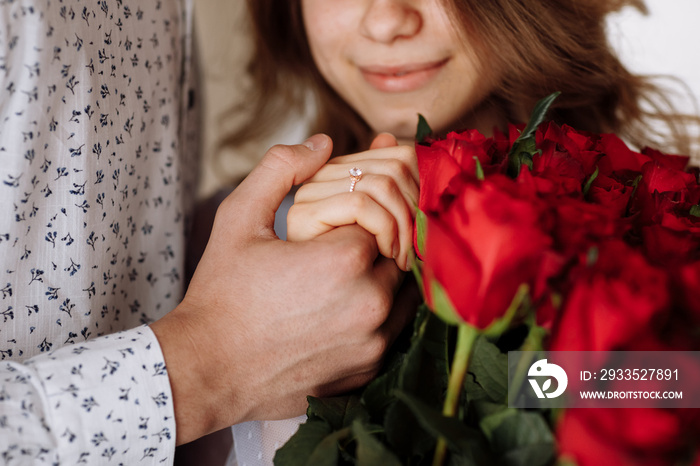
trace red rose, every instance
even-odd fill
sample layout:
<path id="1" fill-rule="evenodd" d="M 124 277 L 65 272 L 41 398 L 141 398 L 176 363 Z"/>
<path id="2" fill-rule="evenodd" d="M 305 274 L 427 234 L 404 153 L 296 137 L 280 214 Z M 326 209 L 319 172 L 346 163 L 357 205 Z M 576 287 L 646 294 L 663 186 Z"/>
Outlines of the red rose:
<path id="1" fill-rule="evenodd" d="M 649 193 L 657 192 L 661 193 L 668 192 L 679 192 L 687 190 L 697 185 L 695 176 L 687 172 L 666 166 L 661 161 L 657 160 L 646 164 L 642 167 L 643 184 Z"/>
<path id="2" fill-rule="evenodd" d="M 604 206 L 612 211 L 616 216 L 621 217 L 625 216 L 633 189 L 631 185 L 623 183 L 611 177 L 603 175 L 598 175 L 593 182 L 589 190 L 587 197 L 591 202 Z"/>
<path id="3" fill-rule="evenodd" d="M 549 122 L 540 126 L 536 134 L 537 147 L 541 147 L 546 141 L 550 141 L 556 144 L 565 152 L 572 158 L 578 162 L 583 170 L 584 177 L 587 178 L 595 172 L 598 161 L 604 155 L 595 149 L 599 137 L 595 134 L 576 131 L 571 127 L 566 125 L 560 126 L 553 122 Z"/>
<path id="4" fill-rule="evenodd" d="M 697 237 L 700 236 L 700 218 L 689 214 L 687 212 L 682 215 L 677 215 L 670 212 L 665 212 L 661 217 L 660 224 L 665 227 L 678 232 L 687 232 Z"/>
<path id="5" fill-rule="evenodd" d="M 675 170 L 685 171 L 687 167 L 690 157 L 686 156 L 666 154 L 654 149 L 646 147 L 641 153 L 649 157 L 653 160 L 660 163 L 664 167 Z"/>
<path id="6" fill-rule="evenodd" d="M 632 211 L 639 212 L 637 223 L 641 226 L 660 223 L 664 213 L 673 213 L 678 216 L 687 216 L 691 207 L 700 202 L 700 187 L 694 174 L 668 167 L 657 160 L 645 165 L 642 170 L 642 177 L 635 196 Z"/>
<path id="7" fill-rule="evenodd" d="M 672 411 L 648 408 L 616 409 L 568 409 L 555 430 L 561 457 L 573 459 L 578 466 L 596 466 L 605 465 L 628 466 L 650 466 L 674 464 L 674 460 L 678 460 L 678 449 L 683 446 L 682 439 L 687 431 L 681 419 Z"/>
<path id="8" fill-rule="evenodd" d="M 507 190 L 486 180 L 479 184 L 466 184 L 445 213 L 439 216 L 429 215 L 424 260 L 424 280 L 427 302 L 432 306 L 431 282 L 436 279 L 447 293 L 456 311 L 464 321 L 482 329 L 504 314 L 521 284 L 534 282 L 541 270 L 542 259 L 549 246 L 551 240 L 538 226 L 540 213 L 535 205 L 512 196 Z M 516 182 L 508 180 L 516 190 Z"/>
<path id="9" fill-rule="evenodd" d="M 610 176 L 614 173 L 630 171 L 637 172 L 641 172 L 642 166 L 651 160 L 649 156 L 633 151 L 618 137 L 612 134 L 602 134 L 595 149 L 607 155 L 599 160 L 600 173 Z"/>
<path id="10" fill-rule="evenodd" d="M 438 147 L 428 147 L 417 144 L 416 149 L 419 172 L 420 183 L 419 202 L 419 209 L 425 212 L 443 211 L 446 203 L 445 196 L 457 190 L 450 190 L 450 183 L 461 175 L 461 168 L 455 159 L 447 152 L 443 149 Z"/>
<path id="11" fill-rule="evenodd" d="M 579 149 L 583 151 L 593 151 L 600 137 L 598 134 L 584 131 L 577 130 L 568 125 L 565 124 L 561 126 L 562 130 L 572 142 L 576 144 Z"/>
<path id="12" fill-rule="evenodd" d="M 545 198 L 550 206 L 550 212 L 552 224 L 551 229 L 555 242 L 555 249 L 568 257 L 587 251 L 592 246 L 603 240 L 613 238 L 622 238 L 628 227 L 620 219 L 610 207 L 590 203 L 572 198 L 564 197 L 555 199 Z"/>
<path id="13" fill-rule="evenodd" d="M 550 347 L 553 351 L 604 351 L 619 348 L 647 328 L 654 317 L 666 313 L 670 305 L 669 286 L 667 273 L 650 265 L 642 255 L 619 240 L 610 240 L 599 245 L 595 263 L 589 266 L 583 259 L 580 267 L 570 273 L 570 282 L 558 321 L 555 325 Z"/>
<path id="14" fill-rule="evenodd" d="M 556 428 L 556 434 L 562 456 L 573 458 L 579 466 L 606 464 L 629 465 L 683 464 L 680 460 L 697 450 L 697 439 L 700 426 L 700 414 L 697 409 L 670 409 L 646 404 L 655 402 L 650 400 L 643 403 L 648 407 L 640 408 L 576 408 L 567 410 Z M 637 367 L 646 356 L 635 357 L 635 350 L 664 351 L 668 358 L 683 376 L 683 398 L 698 399 L 700 388 L 700 372 L 697 358 L 688 353 L 674 351 L 650 337 L 644 348 L 633 348 L 626 361 L 617 360 L 619 367 Z M 679 390 L 678 382 L 673 380 L 647 380 L 644 390 L 655 391 Z M 615 380 L 606 384 L 604 389 L 615 391 L 639 390 L 638 381 Z M 598 367 L 606 367 L 604 360 L 592 361 Z M 661 405 L 664 400 L 657 400 Z"/>
<path id="15" fill-rule="evenodd" d="M 691 232 L 686 230 L 679 230 L 668 228 L 662 225 L 653 225 L 642 228 L 643 250 L 652 263 L 667 266 L 674 266 L 698 259 L 698 254 L 700 251 L 700 235 Z"/>
<path id="16" fill-rule="evenodd" d="M 469 130 L 461 133 L 453 132 L 448 133 L 446 139 L 437 141 L 432 144 L 432 147 L 438 147 L 447 151 L 457 162 L 465 172 L 475 176 L 475 162 L 474 157 L 477 157 L 482 166 L 487 166 L 492 163 L 494 154 L 500 146 L 502 153 L 507 143 L 503 138 L 499 142 L 494 138 L 488 138 L 483 135 L 477 130 Z"/>
<path id="17" fill-rule="evenodd" d="M 683 307 L 693 314 L 696 321 L 700 323 L 700 261 L 696 261 L 682 267 L 678 273 L 678 284 L 681 292 L 679 297 Z"/>
<path id="18" fill-rule="evenodd" d="M 450 196 L 454 196 L 462 183 L 461 178 L 475 180 L 476 176 L 477 159 L 486 173 L 491 173 L 498 170 L 498 166 L 505 158 L 507 147 L 507 141 L 503 135 L 499 137 L 487 138 L 476 130 L 471 130 L 460 133 L 452 132 L 448 134 L 446 139 L 433 142 L 428 146 L 417 144 L 416 149 L 421 187 L 419 201 L 419 209 L 425 212 L 433 212 L 442 211 L 450 200 Z"/>
<path id="19" fill-rule="evenodd" d="M 510 123 L 508 126 L 508 137 L 509 143 L 508 147 L 509 149 L 513 146 L 515 142 L 520 136 L 522 132 L 526 126 L 525 124 L 519 124 L 515 125 Z"/>
<path id="20" fill-rule="evenodd" d="M 553 141 L 543 141 L 540 146 L 542 154 L 533 158 L 533 165 L 532 172 L 533 176 L 547 180 L 551 182 L 551 187 L 545 191 L 554 194 L 564 195 L 581 193 L 585 178 L 585 174 L 581 163 L 577 160 L 568 152 L 559 150 L 559 144 Z"/>

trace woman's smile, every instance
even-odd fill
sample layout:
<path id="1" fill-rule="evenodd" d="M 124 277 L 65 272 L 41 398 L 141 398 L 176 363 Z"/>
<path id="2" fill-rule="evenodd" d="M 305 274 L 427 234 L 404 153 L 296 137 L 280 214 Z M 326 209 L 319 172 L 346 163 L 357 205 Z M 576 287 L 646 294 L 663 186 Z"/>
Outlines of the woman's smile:
<path id="1" fill-rule="evenodd" d="M 360 71 L 365 80 L 372 86 L 381 92 L 395 93 L 415 91 L 423 87 L 437 75 L 442 70 L 449 60 L 449 58 L 437 61 L 391 66 L 374 65 L 368 66 L 359 66 Z"/>
<path id="2" fill-rule="evenodd" d="M 434 130 L 441 132 L 466 124 L 473 126 L 480 124 L 489 132 L 495 123 L 473 113 L 498 82 L 498 77 L 482 62 L 475 43 L 465 42 L 462 35 L 450 18 L 441 0 L 416 0 L 412 1 L 382 0 L 302 0 L 302 10 L 308 43 L 312 56 L 320 74 L 342 99 L 352 107 L 375 132 L 389 132 L 402 139 L 413 138 L 418 112 L 427 118 Z M 464 118 L 470 114 L 469 122 Z"/>

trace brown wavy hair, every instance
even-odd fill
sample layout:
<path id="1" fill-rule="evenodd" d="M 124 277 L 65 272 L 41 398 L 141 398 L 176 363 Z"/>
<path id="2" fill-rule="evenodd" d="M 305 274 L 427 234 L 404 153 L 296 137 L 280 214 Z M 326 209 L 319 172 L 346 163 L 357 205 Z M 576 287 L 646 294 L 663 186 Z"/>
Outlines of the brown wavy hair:
<path id="1" fill-rule="evenodd" d="M 688 129 L 690 122 L 697 124 L 698 117 L 678 114 L 665 91 L 656 85 L 651 78 L 632 74 L 622 64 L 607 41 L 605 17 L 627 5 L 647 13 L 643 0 L 443 0 L 466 40 L 475 42 L 484 55 L 481 61 L 496 68 L 504 78 L 489 100 L 500 107 L 512 122 L 523 122 L 537 100 L 555 91 L 561 91 L 550 116 L 560 123 L 567 123 L 581 130 L 616 133 L 638 147 L 655 146 L 667 152 L 690 153 L 693 146 Z M 301 11 L 301 0 L 248 0 L 255 48 L 249 68 L 253 88 L 246 98 L 250 119 L 224 140 L 224 144 L 239 145 L 265 135 L 284 121 L 292 111 L 302 111 L 311 97 L 316 105 L 316 118 L 311 130 L 328 134 L 334 139 L 335 154 L 355 152 L 367 147 L 372 131 L 357 113 L 327 84 L 316 68 L 308 46 Z M 666 131 L 657 130 L 659 121 L 664 124 Z"/>

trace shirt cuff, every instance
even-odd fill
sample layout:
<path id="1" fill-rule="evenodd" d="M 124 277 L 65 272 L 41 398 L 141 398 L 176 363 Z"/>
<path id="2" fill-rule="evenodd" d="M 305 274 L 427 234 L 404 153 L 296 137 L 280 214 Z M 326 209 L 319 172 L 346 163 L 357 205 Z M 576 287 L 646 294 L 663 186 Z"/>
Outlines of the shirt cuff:
<path id="1" fill-rule="evenodd" d="M 52 430 L 60 462 L 68 464 L 86 463 L 91 464 L 172 464 L 175 450 L 175 421 L 171 390 L 164 360 L 158 341 L 148 326 L 100 337 L 83 343 L 63 347 L 51 353 L 35 357 L 25 363 L 38 374 L 43 389 L 46 425 Z"/>

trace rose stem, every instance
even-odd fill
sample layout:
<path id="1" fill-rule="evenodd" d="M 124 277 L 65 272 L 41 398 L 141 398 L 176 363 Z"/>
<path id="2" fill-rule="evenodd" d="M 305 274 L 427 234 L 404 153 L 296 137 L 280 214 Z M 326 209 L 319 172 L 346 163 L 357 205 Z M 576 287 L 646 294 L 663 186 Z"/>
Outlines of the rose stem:
<path id="1" fill-rule="evenodd" d="M 454 417 L 457 411 L 458 404 L 474 343 L 479 333 L 477 329 L 470 325 L 462 323 L 458 327 L 458 333 L 455 351 L 449 378 L 448 383 L 447 391 L 442 414 L 448 417 Z M 440 436 L 437 443 L 432 466 L 442 466 L 445 458 L 447 448 L 447 444 L 444 438 Z"/>

